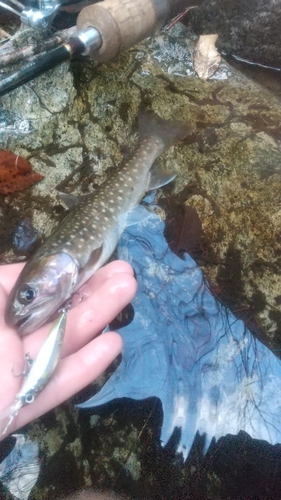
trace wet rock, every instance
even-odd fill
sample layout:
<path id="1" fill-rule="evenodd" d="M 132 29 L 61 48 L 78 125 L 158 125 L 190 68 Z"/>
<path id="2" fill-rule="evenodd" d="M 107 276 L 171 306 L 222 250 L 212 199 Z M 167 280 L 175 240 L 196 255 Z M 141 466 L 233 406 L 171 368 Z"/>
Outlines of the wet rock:
<path id="1" fill-rule="evenodd" d="M 15 231 L 13 237 L 13 245 L 15 253 L 23 253 L 27 255 L 34 251 L 35 245 L 37 246 L 38 240 L 40 237 L 38 231 L 29 223 L 28 219 L 24 219 L 18 226 Z"/>
<path id="2" fill-rule="evenodd" d="M 281 36 L 280 32 L 281 10 L 281 0 L 207 0 L 194 9 L 190 11 L 184 22 L 195 30 L 197 34 L 210 34 L 217 33 L 219 36 L 217 43 L 217 47 L 222 51 L 228 54 L 233 54 L 257 63 L 272 66 L 281 69 Z"/>

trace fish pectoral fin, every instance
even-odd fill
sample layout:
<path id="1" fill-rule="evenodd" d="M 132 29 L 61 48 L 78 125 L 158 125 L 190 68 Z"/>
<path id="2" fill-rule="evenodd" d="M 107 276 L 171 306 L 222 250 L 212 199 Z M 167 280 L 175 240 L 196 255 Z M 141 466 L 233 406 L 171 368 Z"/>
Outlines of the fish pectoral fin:
<path id="1" fill-rule="evenodd" d="M 76 196 L 76 195 L 60 192 L 57 194 L 57 198 L 69 209 L 75 208 L 77 206 L 82 202 L 87 200 L 91 195 L 91 194 Z"/>
<path id="2" fill-rule="evenodd" d="M 142 205 L 137 205 L 134 209 L 134 210 L 130 212 L 127 216 L 126 225 L 127 227 L 130 226 L 140 223 L 149 218 L 152 214 L 153 213 Z"/>
<path id="3" fill-rule="evenodd" d="M 71 209 L 75 207 L 80 204 L 78 197 L 74 195 L 61 192 L 60 191 L 57 195 L 58 200 L 62 202 L 68 209 Z"/>
<path id="4" fill-rule="evenodd" d="M 172 181 L 176 176 L 176 172 L 172 172 L 165 170 L 162 168 L 158 166 L 154 166 L 151 170 L 149 176 L 147 188 L 147 190 L 153 190 L 165 185 Z"/>
<path id="5" fill-rule="evenodd" d="M 94 249 L 91 253 L 90 258 L 88 262 L 87 266 L 90 266 L 88 267 L 95 265 L 98 261 L 102 253 L 103 249 L 103 245 L 101 245 L 101 246 Z"/>

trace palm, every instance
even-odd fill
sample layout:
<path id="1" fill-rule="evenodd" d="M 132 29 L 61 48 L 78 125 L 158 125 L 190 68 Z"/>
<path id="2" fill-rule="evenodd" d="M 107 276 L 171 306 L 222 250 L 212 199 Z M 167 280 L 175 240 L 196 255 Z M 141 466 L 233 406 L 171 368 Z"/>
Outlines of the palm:
<path id="1" fill-rule="evenodd" d="M 112 331 L 101 336 L 95 337 L 122 309 L 132 298 L 136 290 L 136 283 L 133 277 L 133 270 L 126 262 L 116 261 L 102 267 L 73 300 L 75 306 L 68 313 L 66 332 L 61 360 L 57 369 L 51 380 L 46 387 L 33 403 L 21 409 L 9 430 L 13 431 L 43 414 L 69 398 L 99 376 L 120 352 L 122 348 L 122 341 L 120 336 Z M 0 416 L 5 414 L 5 411 L 13 401 L 22 383 L 22 376 L 16 376 L 23 372 L 26 353 L 34 360 L 50 328 L 50 324 L 42 327 L 37 331 L 21 338 L 15 330 L 5 325 L 4 314 L 7 296 L 24 264 L 13 264 L 0 267 Z M 0 419 L 0 433 L 3 426 Z"/>

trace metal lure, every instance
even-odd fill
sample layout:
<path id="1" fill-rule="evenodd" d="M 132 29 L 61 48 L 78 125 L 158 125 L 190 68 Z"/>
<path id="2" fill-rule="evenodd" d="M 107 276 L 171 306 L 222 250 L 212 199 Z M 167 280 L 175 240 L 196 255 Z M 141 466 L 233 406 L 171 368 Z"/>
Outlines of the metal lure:
<path id="1" fill-rule="evenodd" d="M 67 312 L 64 309 L 53 324 L 51 329 L 30 369 L 21 389 L 16 396 L 13 404 L 9 407 L 9 411 L 5 412 L 7 415 L 7 422 L 3 431 L 1 432 L 0 437 L 5 436 L 9 427 L 21 408 L 27 404 L 31 404 L 47 384 L 56 368 L 60 357 L 65 332 Z"/>

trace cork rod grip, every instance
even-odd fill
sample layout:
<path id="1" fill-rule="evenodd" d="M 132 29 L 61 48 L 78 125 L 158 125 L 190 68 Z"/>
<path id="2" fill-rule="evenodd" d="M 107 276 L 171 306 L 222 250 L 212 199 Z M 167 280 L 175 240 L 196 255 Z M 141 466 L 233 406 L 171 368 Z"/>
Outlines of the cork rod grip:
<path id="1" fill-rule="evenodd" d="M 117 55 L 142 40 L 152 35 L 163 23 L 169 12 L 169 0 L 105 0 L 86 7 L 80 13 L 77 20 L 77 26 L 78 30 L 84 30 L 90 27 L 95 27 L 100 33 L 102 40 L 102 47 L 89 55 L 101 62 L 106 62 L 112 59 Z"/>

